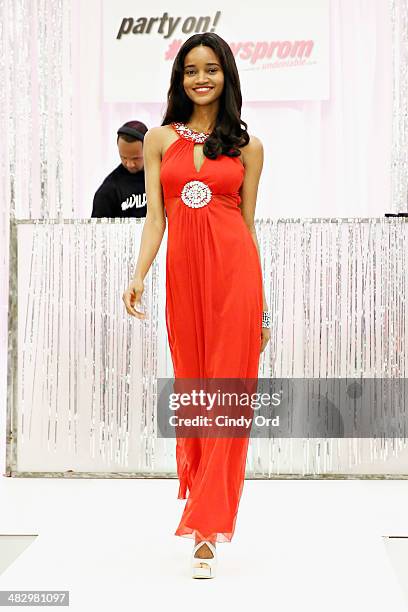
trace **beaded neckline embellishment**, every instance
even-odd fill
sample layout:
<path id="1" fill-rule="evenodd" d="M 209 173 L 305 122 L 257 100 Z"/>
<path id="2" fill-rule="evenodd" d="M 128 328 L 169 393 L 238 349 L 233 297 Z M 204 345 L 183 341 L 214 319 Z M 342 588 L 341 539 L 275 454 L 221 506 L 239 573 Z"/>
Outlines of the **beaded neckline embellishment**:
<path id="1" fill-rule="evenodd" d="M 198 132 L 188 127 L 182 122 L 173 122 L 172 126 L 173 125 L 178 134 L 187 139 L 196 143 L 203 143 L 211 134 L 203 132 Z"/>

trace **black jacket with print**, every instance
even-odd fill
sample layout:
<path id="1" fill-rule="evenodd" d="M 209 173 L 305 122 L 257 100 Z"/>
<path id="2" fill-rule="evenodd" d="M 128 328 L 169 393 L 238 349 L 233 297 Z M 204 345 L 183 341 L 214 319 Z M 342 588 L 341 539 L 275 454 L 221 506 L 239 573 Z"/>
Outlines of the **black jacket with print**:
<path id="1" fill-rule="evenodd" d="M 121 164 L 116 168 L 107 176 L 96 192 L 94 197 L 92 213 L 91 217 L 145 217 L 147 213 L 144 170 L 132 174 Z"/>

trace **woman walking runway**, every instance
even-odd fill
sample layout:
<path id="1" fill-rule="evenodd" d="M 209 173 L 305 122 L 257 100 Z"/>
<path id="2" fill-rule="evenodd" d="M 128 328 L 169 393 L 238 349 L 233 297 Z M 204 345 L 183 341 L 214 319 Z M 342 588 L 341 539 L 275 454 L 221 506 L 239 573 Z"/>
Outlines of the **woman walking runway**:
<path id="1" fill-rule="evenodd" d="M 238 74 L 233 56 L 228 44 L 215 33 L 193 35 L 182 46 L 174 62 L 166 112 L 161 127 L 148 130 L 144 142 L 145 169 L 148 211 L 143 231 L 139 256 L 134 276 L 123 297 L 128 312 L 141 319 L 145 315 L 133 307 L 141 298 L 144 279 L 159 247 L 168 218 L 168 237 L 166 263 L 166 324 L 175 378 L 216 378 L 257 379 L 259 360 L 269 338 L 269 314 L 264 292 L 254 221 L 257 190 L 263 162 L 262 144 L 257 138 L 248 134 L 240 115 L 242 101 Z M 175 535 L 195 539 L 192 561 L 194 578 L 215 576 L 216 542 L 230 542 L 234 533 L 239 503 L 244 483 L 248 437 L 176 437 L 177 470 L 179 481 L 178 498 L 187 500 Z"/>

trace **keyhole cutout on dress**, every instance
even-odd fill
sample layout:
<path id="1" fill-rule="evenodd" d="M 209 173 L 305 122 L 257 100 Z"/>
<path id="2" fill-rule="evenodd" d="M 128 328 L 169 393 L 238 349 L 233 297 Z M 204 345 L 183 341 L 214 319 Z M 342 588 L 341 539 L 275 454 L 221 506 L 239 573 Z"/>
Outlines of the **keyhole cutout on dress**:
<path id="1" fill-rule="evenodd" d="M 205 157 L 203 153 L 203 144 L 194 144 L 193 150 L 194 164 L 197 173 L 199 173 L 205 161 Z"/>

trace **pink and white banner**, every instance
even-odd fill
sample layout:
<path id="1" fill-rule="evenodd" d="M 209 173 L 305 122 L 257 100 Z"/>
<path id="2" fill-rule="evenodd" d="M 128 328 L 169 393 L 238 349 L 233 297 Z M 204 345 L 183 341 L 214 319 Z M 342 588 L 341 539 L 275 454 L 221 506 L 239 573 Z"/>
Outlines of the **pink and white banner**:
<path id="1" fill-rule="evenodd" d="M 103 73 L 104 99 L 108 102 L 165 102 L 173 61 L 183 42 L 194 34 L 207 31 L 217 33 L 227 41 L 233 52 L 240 75 L 243 96 L 246 101 L 313 100 L 327 100 L 329 95 L 329 0 L 269 0 L 268 4 L 260 0 L 253 0 L 245 6 L 231 1 L 220 4 L 211 0 L 198 12 L 192 13 L 190 4 L 182 0 L 170 3 L 161 0 L 143 5 L 130 0 L 103 0 Z"/>

